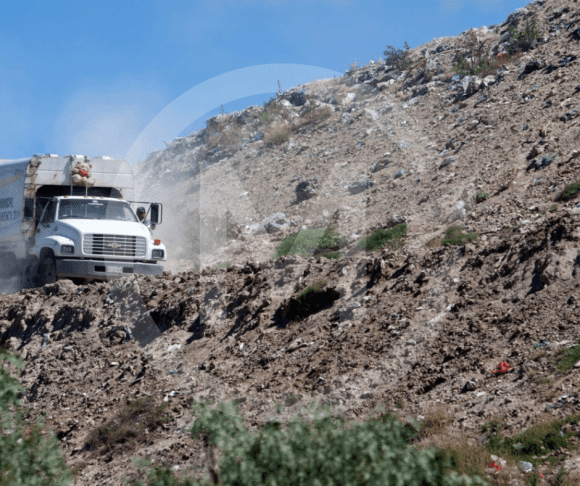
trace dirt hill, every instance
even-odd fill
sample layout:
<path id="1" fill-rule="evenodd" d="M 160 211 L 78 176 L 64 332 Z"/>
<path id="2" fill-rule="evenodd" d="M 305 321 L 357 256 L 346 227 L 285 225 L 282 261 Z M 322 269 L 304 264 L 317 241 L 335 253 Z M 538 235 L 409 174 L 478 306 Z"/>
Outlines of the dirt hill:
<path id="1" fill-rule="evenodd" d="M 509 439 L 534 425 L 580 414 L 577 371 L 580 252 L 580 175 L 577 119 L 579 100 L 580 14 L 574 1 L 537 1 L 511 14 L 503 24 L 435 40 L 408 51 L 399 66 L 395 57 L 350 70 L 341 78 L 322 80 L 281 93 L 266 106 L 214 117 L 204 130 L 170 143 L 139 166 L 141 198 L 163 201 L 165 222 L 156 230 L 173 258 L 165 275 L 77 286 L 68 281 L 4 296 L 0 304 L 0 327 L 3 345 L 25 359 L 21 378 L 31 421 L 41 416 L 57 433 L 78 484 L 119 484 L 136 473 L 131 457 L 146 458 L 203 474 L 206 460 L 202 445 L 189 436 L 191 400 L 236 401 L 250 426 L 302 413 L 311 402 L 331 404 L 333 412 L 360 420 L 373 414 L 378 404 L 399 415 L 418 417 L 427 427 L 419 445 L 465 441 L 465 447 L 482 448 L 492 424 Z M 336 260 L 311 251 L 272 258 L 293 233 L 319 236 L 330 226 L 346 239 L 327 248 L 341 255 Z M 562 467 L 572 477 L 580 472 L 580 456 L 576 450 L 578 426 L 573 420 L 561 434 L 576 433 L 565 447 L 545 452 L 554 461 L 536 466 L 550 485 Z M 405 236 L 371 252 L 360 248 L 372 232 L 402 227 L 406 224 Z M 517 461 L 492 477 L 496 484 L 524 484 Z M 527 45 L 517 50 L 509 29 L 530 34 L 533 24 L 539 29 Z M 121 434 L 110 438 L 103 432 L 115 419 Z M 168 404 L 162 421 L 153 412 L 158 404 Z M 134 414 L 127 411 L 137 398 L 143 400 Z M 502 361 L 510 368 L 498 373 Z"/>

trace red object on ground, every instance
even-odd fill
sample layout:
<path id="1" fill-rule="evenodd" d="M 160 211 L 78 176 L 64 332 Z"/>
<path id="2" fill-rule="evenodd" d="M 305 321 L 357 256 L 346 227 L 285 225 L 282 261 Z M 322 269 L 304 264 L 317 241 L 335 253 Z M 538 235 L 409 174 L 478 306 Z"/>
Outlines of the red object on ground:
<path id="1" fill-rule="evenodd" d="M 494 463 L 496 462 L 490 462 L 492 463 L 488 466 L 491 468 L 495 468 L 497 471 L 501 471 L 503 469 L 498 465 Z"/>
<path id="2" fill-rule="evenodd" d="M 82 169 L 78 171 L 80 172 L 79 173 L 82 177 L 86 177 L 88 174 L 88 172 L 86 170 Z"/>
<path id="3" fill-rule="evenodd" d="M 508 372 L 511 368 L 511 367 L 507 362 L 503 361 L 499 364 L 499 365 L 497 370 L 496 370 L 491 373 L 504 373 Z"/>

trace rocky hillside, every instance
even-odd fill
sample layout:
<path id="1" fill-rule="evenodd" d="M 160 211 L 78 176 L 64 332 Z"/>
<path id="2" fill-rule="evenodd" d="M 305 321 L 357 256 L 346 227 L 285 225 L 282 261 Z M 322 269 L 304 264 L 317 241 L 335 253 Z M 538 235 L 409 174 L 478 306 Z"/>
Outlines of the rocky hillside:
<path id="1" fill-rule="evenodd" d="M 402 65 L 394 58 L 351 69 L 341 78 L 322 80 L 281 93 L 266 106 L 214 117 L 203 131 L 176 140 L 138 166 L 142 198 L 163 201 L 165 222 L 156 230 L 172 256 L 170 271 L 158 278 L 139 278 L 76 287 L 69 280 L 3 297 L 0 307 L 2 342 L 27 363 L 22 375 L 31 421 L 41 415 L 57 433 L 78 484 L 119 484 L 136 473 L 130 457 L 163 460 L 178 470 L 205 467 L 203 447 L 188 434 L 191 400 L 236 401 L 244 418 L 253 425 L 302 412 L 311 402 L 331 404 L 333 411 L 358 420 L 370 416 L 378 404 L 400 415 L 445 424 L 419 444 L 466 443 L 465 447 L 483 448 L 491 423 L 509 438 L 539 423 L 580 414 L 577 368 L 562 365 L 577 354 L 580 256 L 580 175 L 578 137 L 580 14 L 574 1 L 537 1 L 511 14 L 503 24 L 435 40 L 407 52 Z M 155 404 L 166 404 L 167 421 L 150 421 L 140 433 L 105 442 L 102 428 L 120 419 L 131 401 L 147 397 Z M 319 235 L 331 225 L 344 242 L 327 246 L 341 257 L 328 258 L 311 251 L 272 258 L 292 234 Z M 562 468 L 572 478 L 580 472 L 575 423 L 560 432 L 575 435 L 565 447 L 547 453 L 552 462 L 533 464 L 552 485 Z M 400 228 L 407 227 L 403 238 L 370 252 L 362 247 L 373 231 Z M 493 484 L 526 484 L 521 464 L 509 461 L 501 472 L 494 469 Z M 531 33 L 533 24 L 539 29 L 525 47 L 516 49 L 510 30 Z M 134 414 L 125 423 L 140 423 Z"/>

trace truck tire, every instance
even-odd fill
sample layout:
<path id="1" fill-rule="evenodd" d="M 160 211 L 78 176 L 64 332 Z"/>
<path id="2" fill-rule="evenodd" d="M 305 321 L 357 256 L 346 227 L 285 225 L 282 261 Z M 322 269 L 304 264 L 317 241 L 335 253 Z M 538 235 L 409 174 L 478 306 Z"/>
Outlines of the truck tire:
<path id="1" fill-rule="evenodd" d="M 55 259 L 51 256 L 45 256 L 40 263 L 38 267 L 38 272 L 37 276 L 38 286 L 42 287 L 47 284 L 53 283 L 57 281 Z"/>

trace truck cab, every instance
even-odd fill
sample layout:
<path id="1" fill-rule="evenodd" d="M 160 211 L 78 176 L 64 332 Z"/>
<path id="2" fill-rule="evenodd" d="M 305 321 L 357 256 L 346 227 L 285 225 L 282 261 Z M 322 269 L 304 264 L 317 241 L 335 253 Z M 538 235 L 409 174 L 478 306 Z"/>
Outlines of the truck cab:
<path id="1" fill-rule="evenodd" d="M 163 267 L 158 263 L 166 261 L 166 248 L 159 240 L 154 239 L 151 229 L 145 224 L 139 221 L 129 202 L 111 197 L 71 196 L 51 197 L 45 204 L 36 229 L 35 244 L 31 252 L 37 259 L 37 277 L 39 285 L 52 282 L 61 277 L 77 280 L 107 279 L 126 276 L 133 274 L 156 275 L 163 272 Z M 157 225 L 160 222 L 156 219 L 150 222 Z"/>
<path id="2" fill-rule="evenodd" d="M 157 275 L 163 272 L 163 264 L 167 259 L 166 247 L 151 233 L 162 220 L 162 204 L 132 200 L 134 185 L 132 167 L 126 161 L 107 157 L 89 157 L 82 155 L 59 156 L 54 154 L 45 154 L 17 160 L 0 160 L 0 276 L 11 278 L 16 275 L 22 277 L 24 287 L 41 286 L 61 278 L 69 278 L 76 282 L 124 277 L 134 274 Z M 136 206 L 146 208 L 146 215 L 137 216 L 134 210 Z"/>

